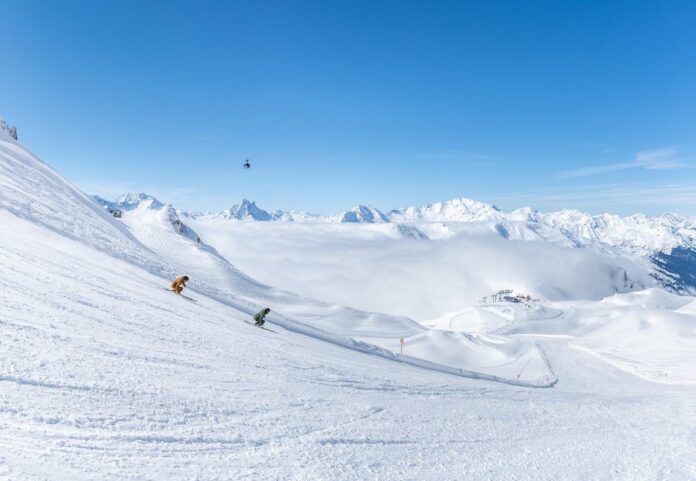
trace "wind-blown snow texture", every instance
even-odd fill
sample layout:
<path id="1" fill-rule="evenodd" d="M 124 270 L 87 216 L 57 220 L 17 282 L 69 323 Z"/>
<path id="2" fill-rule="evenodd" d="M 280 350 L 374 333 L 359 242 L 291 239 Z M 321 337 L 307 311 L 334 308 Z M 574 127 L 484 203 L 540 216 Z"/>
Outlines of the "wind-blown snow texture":
<path id="1" fill-rule="evenodd" d="M 406 318 L 366 312 L 314 301 L 260 284 L 237 270 L 192 219 L 154 201 L 134 202 L 119 221 L 7 135 L 0 131 L 0 432 L 0 477 L 14 480 L 233 479 L 325 480 L 560 479 L 693 479 L 696 475 L 695 388 L 688 383 L 693 347 L 694 298 L 671 296 L 658 289 L 624 294 L 600 302 L 564 301 L 506 316 L 507 306 L 492 306 L 496 334 L 480 321 L 478 332 L 426 327 Z M 192 277 L 189 301 L 165 290 L 172 275 L 186 272 Z M 274 307 L 269 322 L 276 335 L 242 322 L 264 304 Z M 558 376 L 559 382 L 552 390 L 513 386 L 518 374 L 521 380 Z M 613 345 L 610 338 L 641 330 L 647 322 L 652 327 L 636 342 Z M 672 359 L 661 357 L 676 338 L 683 343 Z M 407 338 L 404 358 L 395 354 L 401 333 Z M 601 320 L 622 319 L 621 312 L 631 312 L 631 320 L 614 325 Z M 667 374 L 654 384 L 656 362 Z M 625 362 L 650 367 L 633 374 Z M 660 345 L 645 351 L 654 335 L 659 335 Z M 553 318 L 563 319 L 558 336 Z M 594 338 L 585 334 L 607 328 Z"/>

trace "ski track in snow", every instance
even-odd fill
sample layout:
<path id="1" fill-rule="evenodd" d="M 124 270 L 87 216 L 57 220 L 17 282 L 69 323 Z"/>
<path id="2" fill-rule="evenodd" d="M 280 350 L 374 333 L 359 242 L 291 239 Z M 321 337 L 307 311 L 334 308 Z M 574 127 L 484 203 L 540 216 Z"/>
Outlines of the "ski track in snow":
<path id="1" fill-rule="evenodd" d="M 136 257 L 125 243 L 123 259 L 43 225 L 32 216 L 5 209 L 7 198 L 0 197 L 0 394 L 0 480 L 252 480 L 261 479 L 284 480 L 683 480 L 696 479 L 696 386 L 655 384 L 571 347 L 571 337 L 520 334 L 538 341 L 560 381 L 551 389 L 534 389 L 454 376 L 371 355 L 275 326 L 281 335 L 268 334 L 244 322 L 254 304 L 219 296 L 221 301 L 239 302 L 241 309 L 189 290 L 197 305 L 166 292 L 167 279 L 129 263 Z M 521 328 L 519 322 L 506 326 L 506 330 Z M 562 316 L 575 322 L 575 312 Z"/>

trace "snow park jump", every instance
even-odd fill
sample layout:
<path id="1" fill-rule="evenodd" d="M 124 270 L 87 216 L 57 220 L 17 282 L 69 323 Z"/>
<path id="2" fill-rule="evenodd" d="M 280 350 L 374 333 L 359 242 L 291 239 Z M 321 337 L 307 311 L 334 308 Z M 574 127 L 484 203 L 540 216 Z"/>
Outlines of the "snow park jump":
<path id="1" fill-rule="evenodd" d="M 370 2 L 292 2 L 162 2 L 0 2 L 0 30 L 4 35 L 0 123 L 0 481 L 266 481 L 696 481 L 696 183 L 694 30 L 696 7 L 689 4 L 595 2 Z"/>

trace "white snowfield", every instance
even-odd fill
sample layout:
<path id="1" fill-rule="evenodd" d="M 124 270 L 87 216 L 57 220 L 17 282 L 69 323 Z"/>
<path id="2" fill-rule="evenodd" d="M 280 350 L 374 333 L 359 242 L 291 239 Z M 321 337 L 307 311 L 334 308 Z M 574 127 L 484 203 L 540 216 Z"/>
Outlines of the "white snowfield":
<path id="1" fill-rule="evenodd" d="M 205 237 L 198 245 L 199 228 L 168 206 L 136 204 L 118 221 L 18 143 L 0 131 L 0 453 L 0 479 L 19 480 L 231 480 L 397 480 L 487 479 L 530 480 L 683 480 L 696 478 L 696 386 L 676 383 L 689 377 L 684 355 L 693 353 L 694 298 L 670 296 L 658 289 L 616 296 L 600 302 L 564 301 L 534 310 L 548 327 L 531 323 L 533 316 L 510 316 L 511 323 L 478 321 L 477 332 L 422 325 L 406 317 L 371 313 L 316 301 L 258 283 L 232 266 L 222 247 Z M 614 345 L 593 345 L 586 334 L 601 329 L 601 320 L 581 316 L 581 308 L 612 312 L 634 312 L 638 323 L 653 322 L 646 339 L 659 334 L 666 344 L 676 337 L 684 339 L 674 377 L 656 384 L 646 372 L 635 374 L 600 352 Z M 182 273 L 190 275 L 189 299 L 166 292 L 172 276 Z M 267 304 L 274 309 L 267 325 L 274 333 L 248 324 L 251 314 Z M 570 320 L 566 334 L 551 333 L 553 316 Z M 655 311 L 672 315 L 666 331 L 651 317 Z M 633 357 L 647 353 L 623 343 L 618 351 Z M 549 386 L 558 377 L 559 382 L 549 390 L 513 385 L 509 382 Z M 492 307 L 491 316 L 504 317 L 509 306 Z M 397 356 L 399 335 L 406 338 L 405 356 Z M 494 334 L 513 330 L 529 321 L 531 325 L 514 335 Z"/>

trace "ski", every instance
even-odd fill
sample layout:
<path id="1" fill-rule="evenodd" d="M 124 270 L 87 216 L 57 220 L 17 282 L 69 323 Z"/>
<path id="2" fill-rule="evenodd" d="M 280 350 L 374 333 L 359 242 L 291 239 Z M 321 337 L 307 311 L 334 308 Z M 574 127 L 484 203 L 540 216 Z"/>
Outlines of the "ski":
<path id="1" fill-rule="evenodd" d="M 262 326 L 258 326 L 254 323 L 247 321 L 243 321 L 243 322 L 265 330 L 273 333 L 278 334 L 278 332 Z"/>
<path id="2" fill-rule="evenodd" d="M 188 296 L 182 294 L 178 294 L 180 297 L 189 301 L 197 304 L 197 300 L 194 299 Z M 164 288 L 167 291 L 171 293 L 176 294 L 175 292 L 170 289 Z"/>

